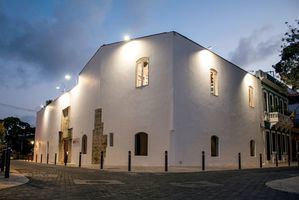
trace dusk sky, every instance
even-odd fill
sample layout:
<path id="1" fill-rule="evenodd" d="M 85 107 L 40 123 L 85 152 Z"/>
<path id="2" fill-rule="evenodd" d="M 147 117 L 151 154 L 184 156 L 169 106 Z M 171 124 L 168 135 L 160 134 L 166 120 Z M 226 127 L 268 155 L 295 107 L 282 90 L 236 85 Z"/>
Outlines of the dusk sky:
<path id="1" fill-rule="evenodd" d="M 161 32 L 176 31 L 186 36 L 205 47 L 211 46 L 214 52 L 248 71 L 261 69 L 265 71 L 274 70 L 271 66 L 278 61 L 282 36 L 288 30 L 284 22 L 288 21 L 292 24 L 298 17 L 299 0 L 252 0 L 248 1 L 232 0 L 219 1 L 187 0 L 103 0 L 69 1 L 65 0 L 59 1 L 51 0 L 0 0 L 0 119 L 10 116 L 16 116 L 33 124 L 35 123 L 35 113 L 46 100 L 55 98 L 62 93 L 54 88 L 58 85 L 69 89 L 75 84 L 78 74 L 94 53 L 101 45 L 122 40 L 125 34 L 129 34 L 132 38 Z M 63 76 L 67 73 L 71 74 L 72 78 L 69 82 L 65 81 Z M 25 108 L 29 111 L 18 109 L 12 107 Z"/>

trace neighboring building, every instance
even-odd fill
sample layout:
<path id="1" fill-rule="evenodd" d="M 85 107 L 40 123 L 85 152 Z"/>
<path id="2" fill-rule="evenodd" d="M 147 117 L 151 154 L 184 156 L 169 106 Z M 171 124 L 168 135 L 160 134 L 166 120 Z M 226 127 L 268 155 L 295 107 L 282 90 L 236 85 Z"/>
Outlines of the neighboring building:
<path id="1" fill-rule="evenodd" d="M 126 42 L 119 42 L 102 46 L 85 66 L 79 75 L 78 84 L 71 90 L 65 93 L 37 113 L 36 141 L 35 153 L 39 160 L 41 154 L 50 154 L 50 162 L 54 162 L 54 154 L 57 153 L 59 162 L 63 162 L 64 155 L 68 153 L 69 162 L 78 164 L 79 152 L 82 152 L 82 164 L 99 164 L 100 152 L 104 153 L 106 166 L 126 166 L 128 161 L 128 151 L 132 151 L 132 166 L 164 166 L 164 152 L 168 151 L 170 166 L 201 166 L 201 152 L 206 151 L 206 165 L 211 166 L 238 166 L 238 152 L 242 153 L 242 166 L 258 166 L 259 153 L 272 160 L 272 152 L 266 150 L 265 136 L 267 132 L 272 133 L 271 128 L 279 128 L 281 134 L 275 133 L 282 142 L 288 140 L 287 126 L 283 129 L 276 123 L 270 121 L 265 130 L 264 121 L 264 110 L 262 88 L 273 93 L 274 102 L 276 94 L 282 101 L 282 112 L 287 99 L 275 87 L 269 86 L 258 78 L 176 32 L 168 32 L 139 38 Z M 285 159 L 285 149 L 289 148 L 285 146 L 281 153 L 281 160 Z M 267 107 L 271 119 L 271 113 L 277 111 Z M 283 116 L 277 113 L 279 119 Z"/>
<path id="2" fill-rule="evenodd" d="M 289 97 L 289 111 L 293 112 L 292 113 L 291 115 L 294 122 L 294 126 L 291 131 L 292 132 L 291 139 L 291 144 L 292 160 L 295 161 L 298 159 L 299 149 L 299 93 L 295 91 L 291 90 L 289 90 L 288 99 Z"/>
<path id="3" fill-rule="evenodd" d="M 263 126 L 264 128 L 265 150 L 266 160 L 268 161 L 275 162 L 276 156 L 279 162 L 285 162 L 289 159 L 288 157 L 290 154 L 290 142 L 291 130 L 293 126 L 293 122 L 290 118 L 290 114 L 288 110 L 288 104 L 287 87 L 269 74 L 261 71 L 257 71 L 256 75 L 262 82 L 263 105 L 264 113 L 264 122 Z"/>

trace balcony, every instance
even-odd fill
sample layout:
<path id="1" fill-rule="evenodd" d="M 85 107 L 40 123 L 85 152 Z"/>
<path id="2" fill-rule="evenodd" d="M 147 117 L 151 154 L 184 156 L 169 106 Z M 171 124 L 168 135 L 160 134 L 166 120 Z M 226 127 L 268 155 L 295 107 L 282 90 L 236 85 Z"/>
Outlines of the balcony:
<path id="1" fill-rule="evenodd" d="M 290 118 L 290 116 L 282 114 L 283 113 L 277 112 L 271 112 L 269 113 L 265 112 L 264 120 L 270 123 L 271 127 L 275 125 L 277 127 L 288 128 L 292 128 L 293 126 L 293 122 Z"/>

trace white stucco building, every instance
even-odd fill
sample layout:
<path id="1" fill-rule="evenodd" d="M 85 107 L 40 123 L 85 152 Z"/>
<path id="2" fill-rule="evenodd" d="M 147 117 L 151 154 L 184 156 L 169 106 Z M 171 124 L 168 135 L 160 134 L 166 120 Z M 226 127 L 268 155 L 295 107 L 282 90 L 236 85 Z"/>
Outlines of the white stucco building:
<path id="1" fill-rule="evenodd" d="M 264 110 L 261 80 L 196 43 L 176 32 L 167 32 L 122 42 L 118 42 L 101 46 L 79 74 L 78 84 L 71 90 L 65 93 L 37 113 L 35 156 L 39 159 L 42 154 L 46 163 L 46 155 L 49 154 L 49 162 L 54 162 L 54 155 L 57 154 L 57 162 L 63 162 L 64 153 L 68 152 L 68 162 L 76 164 L 79 162 L 79 152 L 82 152 L 82 165 L 86 164 L 99 163 L 100 152 L 104 151 L 105 161 L 105 166 L 126 166 L 128 162 L 128 151 L 132 151 L 132 166 L 164 166 L 164 152 L 168 151 L 170 166 L 201 166 L 201 153 L 205 150 L 206 166 L 237 166 L 239 152 L 242 154 L 242 166 L 258 166 L 259 154 L 266 154 L 264 122 Z"/>

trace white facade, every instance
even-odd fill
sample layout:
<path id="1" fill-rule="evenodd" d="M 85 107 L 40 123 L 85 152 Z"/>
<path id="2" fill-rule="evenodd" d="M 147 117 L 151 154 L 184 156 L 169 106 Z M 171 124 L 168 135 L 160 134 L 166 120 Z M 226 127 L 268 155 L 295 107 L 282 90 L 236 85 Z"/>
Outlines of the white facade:
<path id="1" fill-rule="evenodd" d="M 61 132 L 62 110 L 70 106 L 69 119 L 69 126 L 72 130 L 71 154 L 68 159 L 72 163 L 77 164 L 83 135 L 87 135 L 87 153 L 82 155 L 82 164 L 92 164 L 93 131 L 95 127 L 95 109 L 102 108 L 103 134 L 108 136 L 105 158 L 105 166 L 126 166 L 128 161 L 128 151 L 132 151 L 132 166 L 164 166 L 164 152 L 168 151 L 170 166 L 201 166 L 201 153 L 205 150 L 206 166 L 237 166 L 239 152 L 242 154 L 242 166 L 257 166 L 260 153 L 265 154 L 265 145 L 263 133 L 261 126 L 263 122 L 263 106 L 261 84 L 259 79 L 174 31 L 135 39 L 128 42 L 120 42 L 102 46 L 86 65 L 80 74 L 78 84 L 70 91 L 65 93 L 43 109 L 39 111 L 37 115 L 36 139 L 35 154 L 40 162 L 40 155 L 43 154 L 43 162 L 46 162 L 45 156 L 49 152 L 49 162 L 54 162 L 54 153 L 59 154 L 59 130 Z M 149 70 L 147 86 L 136 88 L 136 62 L 143 57 L 147 57 Z M 140 156 L 134 155 L 135 147 L 135 134 L 141 132 L 148 133 L 148 141 L 147 156 Z M 211 136 L 218 136 L 218 156 L 211 156 Z M 113 132 L 113 146 L 110 146 L 109 134 Z M 250 140 L 254 141 L 254 152 L 250 151 Z M 211 69 L 215 72 L 211 83 Z M 253 93 L 249 98 L 249 87 Z"/>

